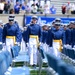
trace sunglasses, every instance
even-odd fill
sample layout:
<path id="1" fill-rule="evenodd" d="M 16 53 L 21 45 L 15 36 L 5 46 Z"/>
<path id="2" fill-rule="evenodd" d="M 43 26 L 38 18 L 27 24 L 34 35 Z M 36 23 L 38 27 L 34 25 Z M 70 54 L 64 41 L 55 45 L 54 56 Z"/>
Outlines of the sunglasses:
<path id="1" fill-rule="evenodd" d="M 38 20 L 36 18 L 32 18 L 32 20 Z"/>

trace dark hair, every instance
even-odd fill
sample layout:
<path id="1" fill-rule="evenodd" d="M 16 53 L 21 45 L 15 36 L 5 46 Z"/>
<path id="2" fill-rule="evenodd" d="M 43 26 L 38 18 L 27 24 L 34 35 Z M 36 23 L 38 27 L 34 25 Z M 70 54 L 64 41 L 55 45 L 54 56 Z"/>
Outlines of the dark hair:
<path id="1" fill-rule="evenodd" d="M 13 14 L 14 13 L 14 9 L 10 9 L 9 14 Z"/>

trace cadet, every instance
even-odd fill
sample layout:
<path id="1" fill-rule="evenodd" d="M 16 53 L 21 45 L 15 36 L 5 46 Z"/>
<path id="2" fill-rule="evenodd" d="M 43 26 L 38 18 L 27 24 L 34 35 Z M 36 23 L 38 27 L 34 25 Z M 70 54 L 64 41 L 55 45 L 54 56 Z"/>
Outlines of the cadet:
<path id="1" fill-rule="evenodd" d="M 55 22 L 61 23 L 61 19 L 59 18 L 55 18 L 55 19 L 52 23 L 52 25 L 51 30 L 55 30 Z"/>
<path id="2" fill-rule="evenodd" d="M 52 53 L 53 53 L 52 42 L 52 31 L 55 30 L 55 26 L 52 30 L 51 27 L 48 31 L 47 38 L 46 42 L 49 49 L 48 48 L 49 51 L 47 52 Z"/>
<path id="3" fill-rule="evenodd" d="M 59 51 L 61 51 L 61 48 L 63 48 L 61 46 L 63 44 L 64 45 L 65 44 L 65 34 L 64 31 L 60 29 L 60 23 L 58 22 L 55 23 L 55 30 L 51 31 L 51 30 L 49 30 L 50 33 L 48 35 L 49 42 L 48 43 L 50 45 L 50 48 L 52 46 L 54 51 L 53 51 L 56 56 L 59 56 Z M 51 42 L 49 43 L 49 42 Z"/>
<path id="4" fill-rule="evenodd" d="M 34 68 L 37 64 L 37 51 L 38 41 L 41 42 L 41 39 L 42 33 L 40 25 L 37 24 L 38 17 L 36 16 L 32 16 L 32 20 L 31 18 L 32 22 L 27 28 L 27 36 L 28 40 L 27 38 L 27 45 L 29 46 L 29 50 L 30 62 L 30 66 L 31 64 Z"/>
<path id="5" fill-rule="evenodd" d="M 49 26 L 45 24 L 42 28 L 43 29 L 42 32 L 42 45 L 44 50 L 47 51 L 48 50 L 47 43 L 47 38 L 48 34 Z"/>
<path id="6" fill-rule="evenodd" d="M 27 51 L 27 45 L 26 47 L 27 37 L 27 25 L 26 27 L 25 25 L 24 30 L 22 34 L 23 38 L 22 43 L 22 49 Z"/>
<path id="7" fill-rule="evenodd" d="M 71 41 L 72 39 L 71 43 L 72 41 L 72 47 L 74 47 L 75 49 L 75 21 L 74 21 L 72 26 L 73 28 L 71 32 Z"/>
<path id="8" fill-rule="evenodd" d="M 74 21 L 71 21 L 69 24 L 69 28 L 65 31 L 66 41 L 66 45 L 72 45 L 72 38 L 71 34 L 73 27 Z"/>
<path id="9" fill-rule="evenodd" d="M 43 29 L 42 34 L 42 43 L 46 43 L 47 35 L 49 27 L 46 25 L 45 25 L 41 28 Z"/>
<path id="10" fill-rule="evenodd" d="M 6 49 L 10 51 L 11 47 L 12 47 L 16 44 L 20 45 L 22 37 L 22 34 L 20 29 L 18 25 L 18 23 L 15 23 L 14 18 L 15 16 L 12 14 L 11 14 L 8 19 L 9 23 L 7 23 L 4 25 L 3 32 L 3 45 L 6 45 Z"/>

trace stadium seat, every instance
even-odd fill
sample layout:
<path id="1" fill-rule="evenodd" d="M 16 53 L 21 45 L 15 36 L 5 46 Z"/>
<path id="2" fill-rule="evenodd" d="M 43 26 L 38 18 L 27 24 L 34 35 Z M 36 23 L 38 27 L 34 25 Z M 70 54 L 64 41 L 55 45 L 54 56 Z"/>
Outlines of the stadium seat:
<path id="1" fill-rule="evenodd" d="M 67 47 L 65 50 L 65 55 L 68 56 L 69 56 L 69 53 Z"/>
<path id="2" fill-rule="evenodd" d="M 75 70 L 74 66 L 71 65 L 66 63 L 62 60 L 60 58 L 56 58 L 54 55 L 47 53 L 46 53 L 48 61 L 49 67 L 53 68 L 57 73 L 59 75 L 75 75 Z"/>
<path id="3" fill-rule="evenodd" d="M 19 53 L 20 51 L 20 47 L 16 45 L 15 46 L 11 48 L 12 58 L 13 56 L 12 64 L 13 62 L 15 66 L 15 62 L 22 62 L 26 63 L 25 66 L 26 64 L 27 66 L 27 62 L 29 62 L 29 56 L 25 53 L 21 54 Z"/>
<path id="4" fill-rule="evenodd" d="M 6 58 L 4 54 L 1 52 L 0 53 L 0 75 L 4 75 L 4 73 L 7 69 L 6 59 L 4 58 Z"/>
<path id="5" fill-rule="evenodd" d="M 66 71 L 67 75 L 75 75 L 75 68 L 72 66 L 68 66 Z"/>
<path id="6" fill-rule="evenodd" d="M 27 67 L 10 67 L 4 75 L 30 75 L 29 68 Z"/>
<path id="7" fill-rule="evenodd" d="M 25 63 L 29 62 L 29 57 L 26 53 L 20 54 L 19 55 L 20 49 L 20 47 L 16 45 L 14 47 L 13 46 L 11 50 L 13 59 L 12 61 L 13 63 L 18 62 L 25 62 L 23 63 L 27 62 Z"/>
<path id="8" fill-rule="evenodd" d="M 29 68 L 25 66 L 23 67 L 12 67 L 10 66 L 12 57 L 11 56 L 9 52 L 5 50 L 5 51 L 0 52 L 0 75 L 30 75 L 30 73 Z"/>
<path id="9" fill-rule="evenodd" d="M 14 58 L 14 57 L 18 56 L 20 50 L 20 46 L 15 45 L 15 46 L 11 48 L 12 58 Z"/>
<path id="10" fill-rule="evenodd" d="M 73 66 L 65 63 L 66 62 L 60 61 L 58 64 L 58 74 L 61 75 L 75 75 L 75 71 Z"/>
<path id="11" fill-rule="evenodd" d="M 29 62 L 29 56 L 27 55 L 20 55 L 18 56 L 12 60 L 13 63 L 18 62 L 30 63 Z M 26 64 L 25 63 L 25 65 L 26 65 Z"/>
<path id="12" fill-rule="evenodd" d="M 60 59 L 61 58 L 57 58 L 55 55 L 47 53 L 46 54 L 47 58 L 49 67 L 53 68 L 53 70 L 55 70 L 57 72 L 58 63 Z"/>
<path id="13" fill-rule="evenodd" d="M 39 47 L 38 56 L 38 61 L 39 61 L 41 62 L 38 62 L 39 68 L 39 74 L 37 75 L 41 75 L 42 67 L 43 63 L 47 63 L 47 60 L 44 61 L 44 60 L 46 57 L 45 53 L 42 46 Z"/>
<path id="14" fill-rule="evenodd" d="M 67 57 L 69 55 L 68 51 L 66 47 L 64 47 L 62 53 L 64 53 Z"/>
<path id="15" fill-rule="evenodd" d="M 75 51 L 72 49 L 67 49 L 69 53 L 69 57 L 73 59 L 75 59 Z"/>
<path id="16" fill-rule="evenodd" d="M 61 52 L 70 58 L 73 59 L 75 59 L 75 51 L 71 48 L 63 48 L 63 52 Z"/>
<path id="17" fill-rule="evenodd" d="M 58 62 L 58 71 L 59 75 L 67 75 L 66 72 L 67 68 L 67 64 L 65 64 L 65 63 L 61 61 L 62 62 Z"/>
<path id="18" fill-rule="evenodd" d="M 39 52 L 40 52 L 43 59 L 45 58 L 44 52 L 42 46 L 39 47 Z"/>
<path id="19" fill-rule="evenodd" d="M 6 63 L 8 68 L 11 64 L 12 62 L 12 57 L 9 51 L 7 50 L 3 51 L 2 52 L 5 57 Z"/>

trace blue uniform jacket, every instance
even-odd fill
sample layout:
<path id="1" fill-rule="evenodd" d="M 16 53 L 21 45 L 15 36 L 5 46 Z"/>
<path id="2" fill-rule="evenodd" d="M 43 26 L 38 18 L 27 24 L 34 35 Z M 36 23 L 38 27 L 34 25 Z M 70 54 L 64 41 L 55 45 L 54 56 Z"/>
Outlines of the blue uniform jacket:
<path id="1" fill-rule="evenodd" d="M 2 42 L 3 30 L 0 26 L 0 42 Z"/>
<path id="2" fill-rule="evenodd" d="M 52 47 L 52 30 L 50 28 L 48 31 L 47 40 L 46 40 L 48 45 L 51 47 Z"/>
<path id="3" fill-rule="evenodd" d="M 42 32 L 42 42 L 45 43 L 47 42 L 47 39 L 48 31 L 44 30 Z"/>
<path id="4" fill-rule="evenodd" d="M 67 43 L 66 42 L 65 33 L 63 30 L 59 29 L 60 30 L 55 30 L 51 33 L 53 34 L 52 39 L 59 40 L 61 39 L 63 44 Z"/>
<path id="5" fill-rule="evenodd" d="M 19 24 L 14 23 L 13 25 L 9 25 L 9 23 L 8 23 L 4 25 L 3 32 L 3 44 L 6 40 L 6 36 L 15 36 L 16 38 L 16 42 L 21 42 L 22 38 L 22 34 L 20 29 L 18 25 Z"/>
<path id="6" fill-rule="evenodd" d="M 23 35 L 23 39 L 27 44 L 27 30 L 25 30 L 24 32 L 23 30 L 22 37 Z"/>
<path id="7" fill-rule="evenodd" d="M 37 35 L 39 37 L 39 41 L 42 42 L 42 31 L 41 27 L 37 24 L 32 24 L 28 26 L 27 29 L 27 34 L 26 38 L 27 36 L 27 41 L 25 42 L 29 42 L 29 36 L 32 35 Z"/>
<path id="8" fill-rule="evenodd" d="M 75 44 L 75 29 L 72 29 L 71 34 L 71 39 L 72 41 L 71 40 L 72 44 L 72 48 Z"/>
<path id="9" fill-rule="evenodd" d="M 72 42 L 71 37 L 72 37 L 71 34 L 71 29 L 67 29 L 65 32 L 66 38 L 66 44 L 72 45 L 70 44 L 72 43 L 71 40 Z"/>
<path id="10" fill-rule="evenodd" d="M 65 32 L 62 30 L 61 29 L 57 30 L 56 29 L 52 31 L 53 30 L 50 30 L 48 32 L 48 36 L 47 43 L 49 46 L 53 46 L 52 45 L 53 40 L 60 40 L 61 39 L 63 44 L 65 44 L 66 41 L 65 36 Z"/>
<path id="11" fill-rule="evenodd" d="M 53 31 L 57 29 L 55 27 L 51 27 L 52 32 Z M 65 29 L 63 27 L 59 27 L 61 28 L 59 29 L 63 31 Z"/>
<path id="12" fill-rule="evenodd" d="M 55 29 L 55 27 L 52 26 L 51 29 L 53 32 Z"/>

